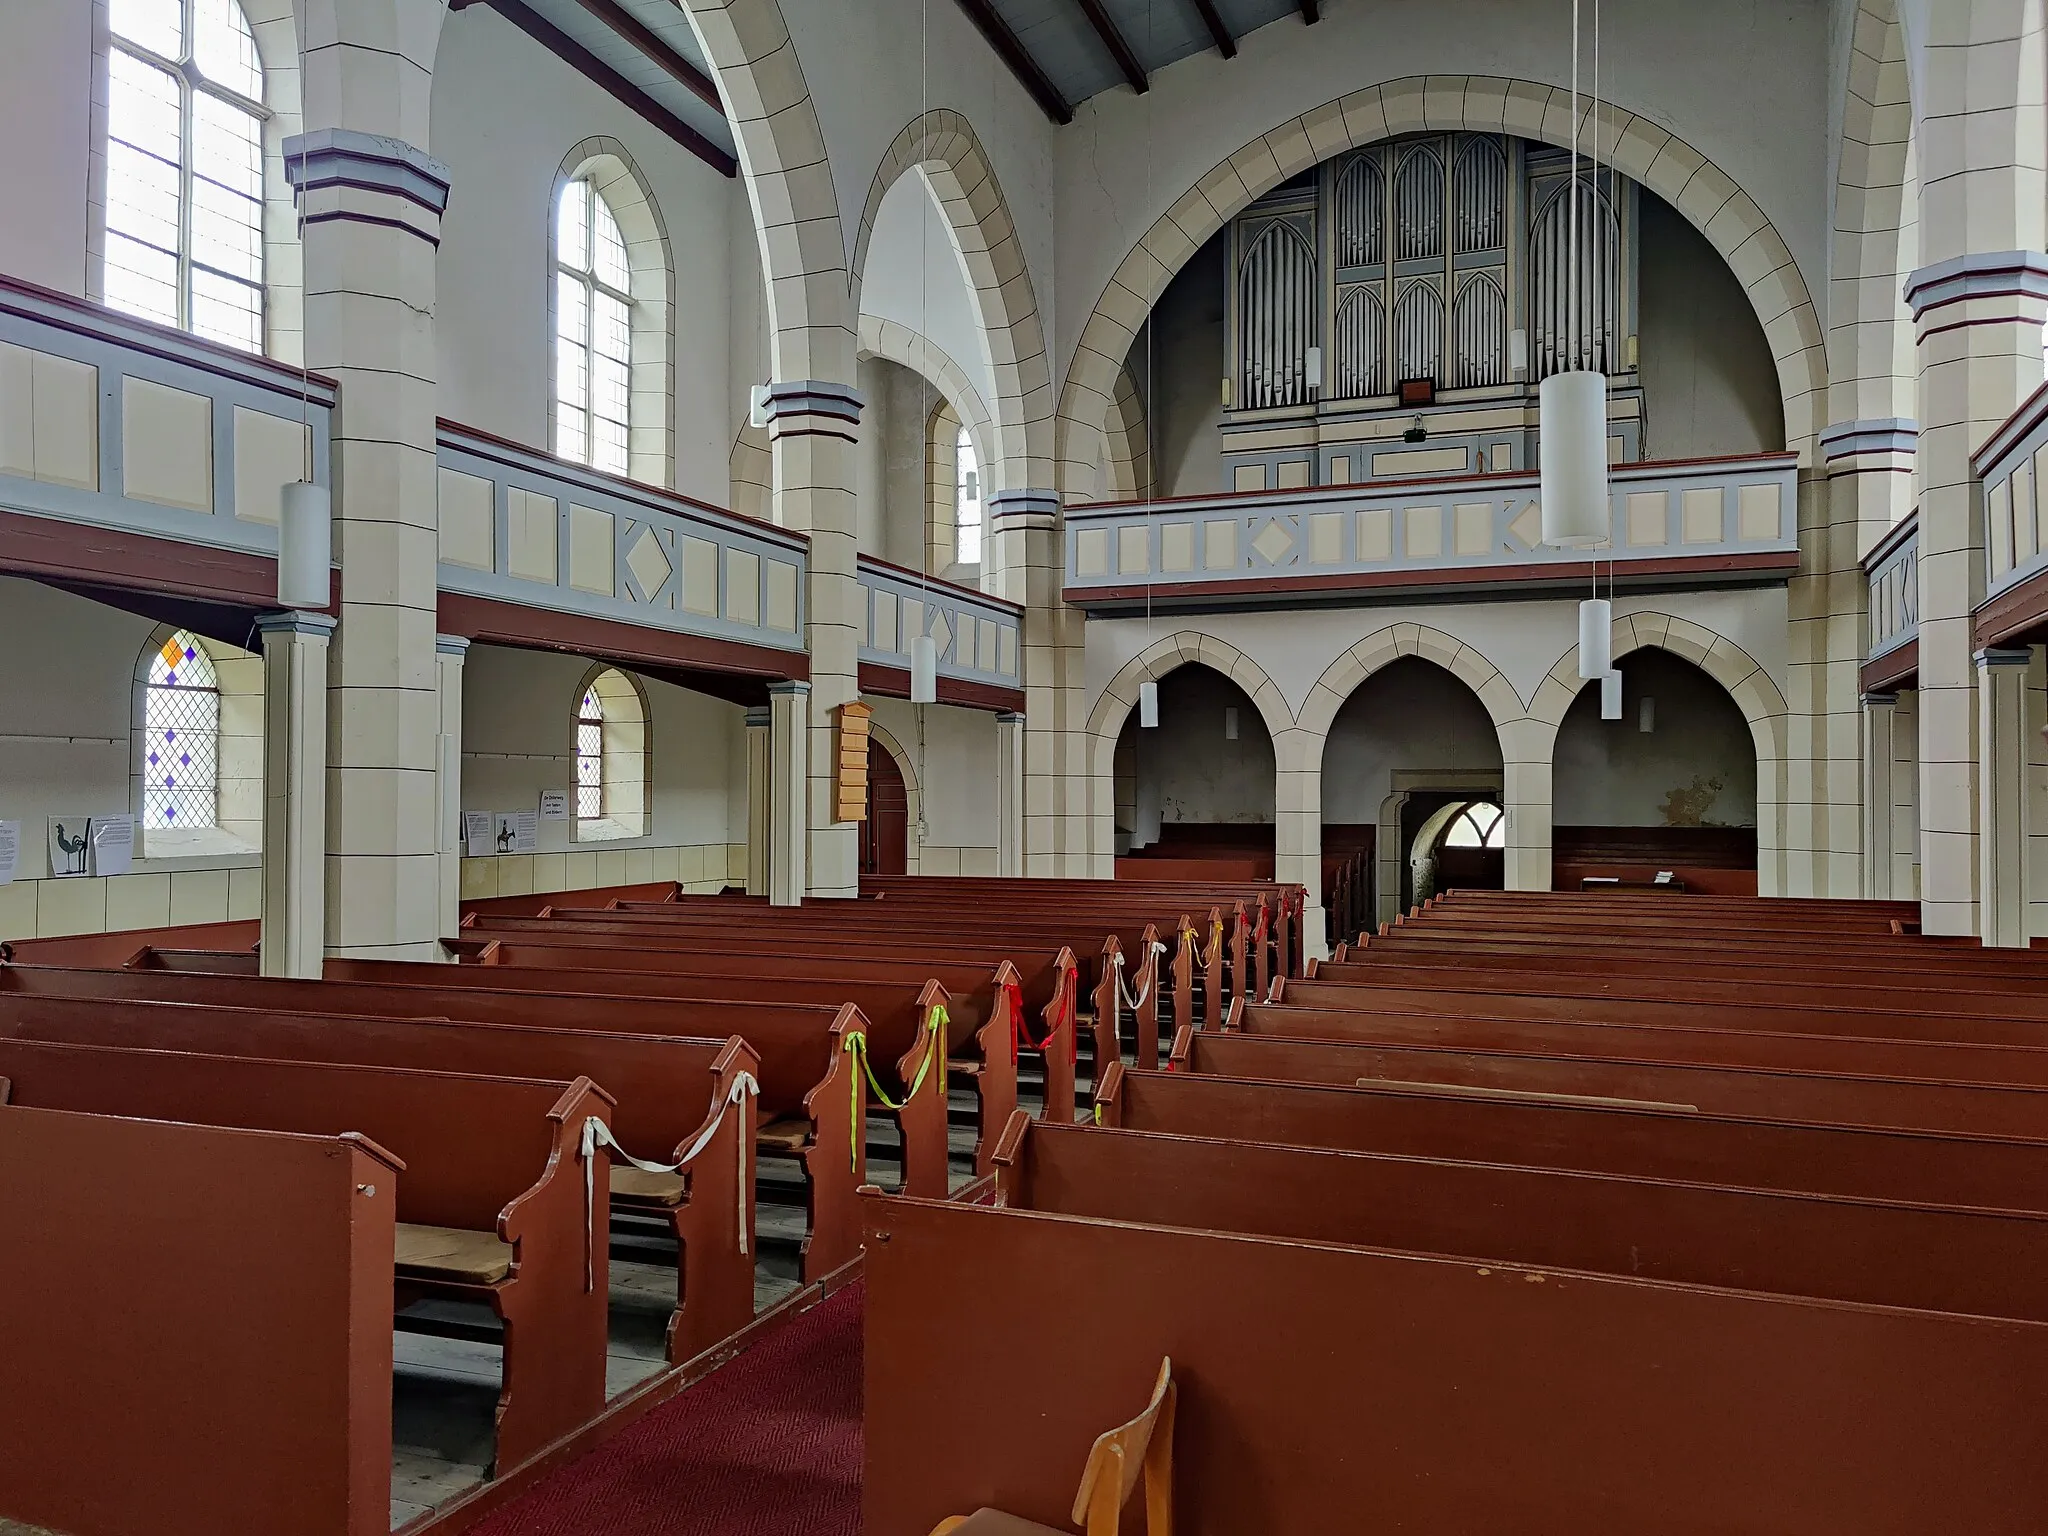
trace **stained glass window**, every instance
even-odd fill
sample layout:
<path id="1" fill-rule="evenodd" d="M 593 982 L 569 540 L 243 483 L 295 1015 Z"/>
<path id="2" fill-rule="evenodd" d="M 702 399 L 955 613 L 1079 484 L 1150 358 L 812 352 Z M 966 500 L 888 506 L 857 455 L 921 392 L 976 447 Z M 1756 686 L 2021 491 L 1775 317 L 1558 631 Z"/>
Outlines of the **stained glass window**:
<path id="1" fill-rule="evenodd" d="M 112 0 L 109 12 L 107 183 L 103 291 L 108 306 L 253 352 L 263 345 L 263 78 L 252 29 L 236 0 Z"/>
<path id="2" fill-rule="evenodd" d="M 602 707 L 594 689 L 583 694 L 576 723 L 576 751 L 577 817 L 584 820 L 595 820 L 604 816 L 603 771 L 603 718 Z"/>
<path id="3" fill-rule="evenodd" d="M 632 360 L 630 273 L 625 242 L 610 206 L 588 176 L 571 181 L 562 191 L 557 211 L 556 412 L 556 454 L 619 475 L 627 472 Z"/>
<path id="4" fill-rule="evenodd" d="M 1465 848 L 1504 848 L 1505 822 L 1502 807 L 1486 802 L 1478 802 L 1466 807 L 1453 821 L 1444 841 L 1446 846 Z"/>
<path id="5" fill-rule="evenodd" d="M 220 697 L 213 661 L 190 633 L 181 630 L 168 639 L 152 658 L 145 692 L 144 825 L 147 830 L 216 826 L 218 818 L 218 753 Z"/>
<path id="6" fill-rule="evenodd" d="M 969 430 L 963 425 L 959 430 L 956 441 L 956 560 L 964 564 L 979 564 L 982 558 L 983 496 L 976 452 Z"/>

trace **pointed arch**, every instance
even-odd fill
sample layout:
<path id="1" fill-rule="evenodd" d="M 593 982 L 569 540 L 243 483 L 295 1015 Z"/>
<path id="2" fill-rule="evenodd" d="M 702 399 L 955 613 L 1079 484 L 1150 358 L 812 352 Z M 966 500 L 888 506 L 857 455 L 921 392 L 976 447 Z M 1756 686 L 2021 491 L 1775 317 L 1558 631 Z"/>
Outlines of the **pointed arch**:
<path id="1" fill-rule="evenodd" d="M 612 842 L 645 837 L 651 829 L 651 716 L 643 683 L 635 676 L 607 663 L 596 663 L 585 673 L 570 703 L 569 717 L 577 793 L 572 828 L 575 843 Z"/>
<path id="2" fill-rule="evenodd" d="M 992 464 L 996 430 L 988 406 L 972 379 L 946 351 L 920 332 L 894 321 L 863 313 L 859 322 L 859 358 L 882 358 L 915 372 L 931 383 L 972 436 L 980 463 Z"/>
<path id="3" fill-rule="evenodd" d="M 906 873 L 914 875 L 920 873 L 920 854 L 922 842 L 917 832 L 922 822 L 921 791 L 914 758 L 894 734 L 871 717 L 869 721 L 870 740 L 882 746 L 896 766 L 905 786 L 909 834 L 906 840 Z"/>

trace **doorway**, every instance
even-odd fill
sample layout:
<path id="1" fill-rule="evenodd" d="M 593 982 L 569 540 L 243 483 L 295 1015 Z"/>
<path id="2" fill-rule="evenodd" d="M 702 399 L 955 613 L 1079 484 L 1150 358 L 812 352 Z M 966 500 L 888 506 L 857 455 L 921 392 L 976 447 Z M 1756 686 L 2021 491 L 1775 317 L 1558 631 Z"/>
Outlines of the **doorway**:
<path id="1" fill-rule="evenodd" d="M 860 827 L 860 868 L 862 874 L 883 876 L 907 874 L 908 816 L 908 791 L 902 773 L 888 748 L 871 737 L 868 749 L 868 786 L 867 817 Z"/>

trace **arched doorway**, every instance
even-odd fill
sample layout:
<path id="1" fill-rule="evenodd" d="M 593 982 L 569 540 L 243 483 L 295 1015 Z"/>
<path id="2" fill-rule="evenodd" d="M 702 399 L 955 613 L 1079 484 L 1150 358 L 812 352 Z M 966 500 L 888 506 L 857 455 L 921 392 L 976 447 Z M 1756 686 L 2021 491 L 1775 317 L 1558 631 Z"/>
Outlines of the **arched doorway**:
<path id="1" fill-rule="evenodd" d="M 862 874 L 883 876 L 907 874 L 908 794 L 903 776 L 888 747 L 871 738 L 869 743 L 867 817 L 860 828 L 860 869 Z"/>
<path id="2" fill-rule="evenodd" d="M 1189 662 L 1158 678 L 1158 725 L 1146 728 L 1134 708 L 1123 723 L 1113 761 L 1118 871 L 1150 878 L 1271 879 L 1275 855 L 1276 758 L 1273 743 L 1257 704 L 1237 683 L 1208 666 Z"/>
<path id="3" fill-rule="evenodd" d="M 1413 901 L 1421 902 L 1437 894 L 1457 889 L 1504 889 L 1506 820 L 1503 807 L 1495 800 L 1452 797 L 1423 820 L 1409 846 L 1409 881 Z M 1410 797 L 1411 811 L 1422 797 Z"/>

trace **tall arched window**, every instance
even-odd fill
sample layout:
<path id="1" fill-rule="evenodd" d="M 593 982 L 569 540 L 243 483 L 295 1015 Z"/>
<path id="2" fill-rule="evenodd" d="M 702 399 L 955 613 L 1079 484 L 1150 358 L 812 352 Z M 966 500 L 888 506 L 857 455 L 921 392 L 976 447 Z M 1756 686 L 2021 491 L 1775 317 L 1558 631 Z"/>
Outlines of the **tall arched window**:
<path id="1" fill-rule="evenodd" d="M 572 721 L 576 791 L 574 837 L 579 843 L 644 837 L 649 826 L 647 705 L 635 681 L 615 668 L 595 667 L 584 679 Z"/>
<path id="2" fill-rule="evenodd" d="M 955 558 L 961 564 L 978 565 L 982 558 L 983 526 L 983 490 L 976 451 L 968 428 L 964 424 L 959 427 L 955 445 Z"/>
<path id="3" fill-rule="evenodd" d="M 631 413 L 631 376 L 633 360 L 632 279 L 625 242 L 613 210 L 590 176 L 580 176 L 563 187 L 557 207 L 556 382 L 556 453 L 562 457 L 622 476 L 628 471 Z"/>
<path id="4" fill-rule="evenodd" d="M 108 306 L 248 350 L 261 351 L 264 336 L 263 203 L 263 74 L 252 29 L 237 0 L 109 0 L 105 238 L 101 291 Z"/>
<path id="5" fill-rule="evenodd" d="M 221 697 L 214 663 L 193 635 L 182 629 L 165 641 L 150 662 L 144 700 L 143 823 L 145 830 L 216 827 L 219 817 L 219 750 Z"/>

